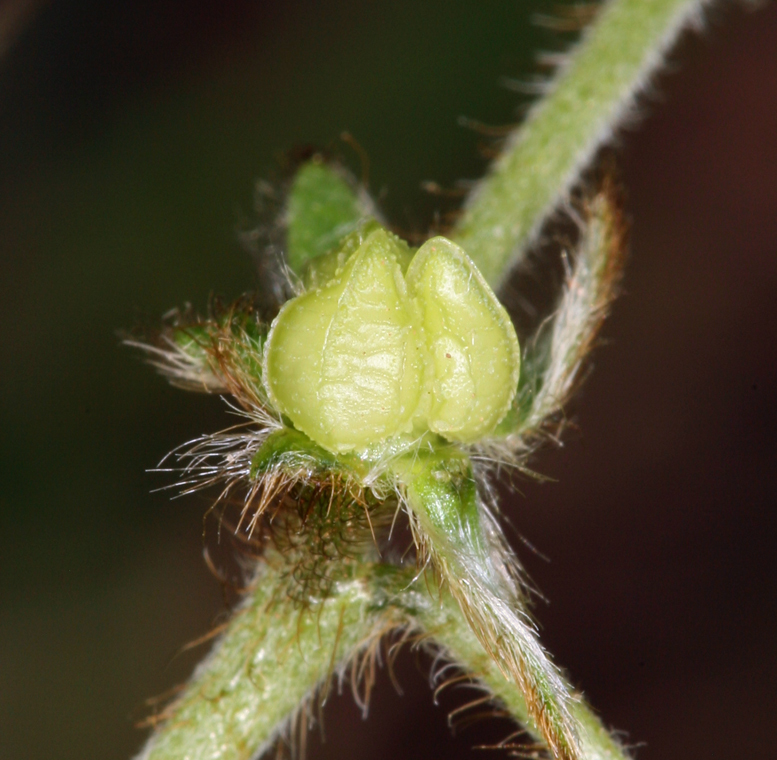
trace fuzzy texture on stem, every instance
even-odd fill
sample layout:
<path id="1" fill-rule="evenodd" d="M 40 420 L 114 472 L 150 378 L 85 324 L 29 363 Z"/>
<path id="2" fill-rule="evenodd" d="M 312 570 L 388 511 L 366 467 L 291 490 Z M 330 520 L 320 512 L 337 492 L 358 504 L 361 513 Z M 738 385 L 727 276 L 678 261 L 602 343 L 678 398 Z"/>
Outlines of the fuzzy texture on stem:
<path id="1" fill-rule="evenodd" d="M 136 760 L 246 760 L 263 755 L 278 739 L 293 743 L 297 733 L 301 750 L 308 725 L 315 718 L 315 707 L 324 703 L 331 682 L 350 683 L 356 699 L 366 710 L 380 657 L 380 642 L 390 631 L 457 665 L 487 697 L 503 705 L 536 741 L 543 739 L 521 691 L 485 651 L 454 598 L 430 576 L 424 579 L 407 570 L 370 563 L 356 565 L 349 577 L 334 584 L 327 599 L 305 609 L 288 596 L 288 565 L 270 562 L 258 573 L 255 586 L 215 644 L 212 652 L 198 668 L 182 696 L 157 717 L 158 729 Z M 581 699 L 569 703 L 580 733 L 581 756 L 589 760 L 626 760 L 628 756 Z"/>
<path id="2" fill-rule="evenodd" d="M 506 678 L 497 664 L 484 650 L 479 640 L 465 620 L 460 607 L 449 593 L 444 592 L 422 604 L 418 600 L 408 613 L 415 622 L 435 643 L 441 658 L 456 664 L 489 696 L 508 711 L 536 739 L 541 739 L 542 733 L 535 724 L 522 693 L 511 679 Z M 588 760 L 626 760 L 629 756 L 625 749 L 616 741 L 582 698 L 577 698 L 569 702 L 569 709 L 577 725 L 580 756 Z M 525 731 L 520 730 L 504 740 L 503 746 L 531 752 L 540 748 L 532 742 L 528 748 L 525 742 L 513 741 Z M 459 677 L 455 676 L 449 682 L 459 683 Z M 437 689 L 445 687 L 443 682 Z"/>
<path id="3" fill-rule="evenodd" d="M 617 127 L 635 120 L 638 95 L 648 87 L 651 75 L 662 66 L 666 54 L 684 27 L 700 25 L 704 3 L 700 0 L 610 0 L 604 4 L 595 20 L 549 85 L 549 94 L 538 102 L 525 121 L 509 138 L 507 146 L 486 177 L 472 192 L 451 237 L 466 250 L 494 289 L 500 286 L 556 205 L 564 202 L 564 197 L 601 146 L 612 139 Z"/>
<path id="4" fill-rule="evenodd" d="M 289 565 L 276 557 L 276 562 L 263 562 L 250 592 L 215 645 L 210 655 L 200 664 L 182 696 L 156 719 L 162 724 L 136 760 L 247 760 L 261 754 L 280 738 L 288 735 L 298 721 L 303 742 L 319 685 L 325 688 L 333 677 L 342 681 L 350 677 L 357 687 L 371 667 L 370 644 L 376 644 L 383 634 L 404 622 L 395 609 L 377 606 L 364 572 L 350 574 L 333 583 L 326 599 L 303 606 L 289 595 Z"/>
<path id="5" fill-rule="evenodd" d="M 480 499 L 469 461 L 464 456 L 454 457 L 442 453 L 429 457 L 417 456 L 410 462 L 397 464 L 397 472 L 404 463 L 405 497 L 412 516 L 411 522 L 422 561 L 428 561 L 457 603 L 468 626 L 500 673 L 516 686 L 521 693 L 526 715 L 557 760 L 577 760 L 581 755 L 575 722 L 570 711 L 574 698 L 540 643 L 522 597 L 517 565 L 494 518 Z"/>

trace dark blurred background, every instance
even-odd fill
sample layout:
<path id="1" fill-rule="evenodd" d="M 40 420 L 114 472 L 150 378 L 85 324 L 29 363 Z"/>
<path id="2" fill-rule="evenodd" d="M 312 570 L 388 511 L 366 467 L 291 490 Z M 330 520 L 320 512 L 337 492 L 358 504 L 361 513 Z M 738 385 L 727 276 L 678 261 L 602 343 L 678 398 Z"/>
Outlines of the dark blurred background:
<path id="1" fill-rule="evenodd" d="M 0 388 L 0 757 L 129 759 L 144 739 L 133 723 L 145 714 L 144 700 L 182 681 L 203 651 L 178 653 L 224 614 L 221 588 L 202 561 L 202 500 L 149 492 L 169 481 L 146 471 L 177 444 L 227 423 L 221 402 L 171 389 L 117 339 L 117 329 L 155 322 L 166 309 L 189 301 L 203 310 L 211 292 L 231 297 L 254 287 L 253 264 L 237 243 L 236 228 L 251 218 L 254 181 L 277 171 L 280 154 L 301 144 L 335 145 L 342 130 L 350 130 L 370 157 L 370 184 L 392 220 L 407 230 L 426 230 L 437 202 L 420 189 L 422 179 L 447 185 L 482 173 L 481 136 L 459 125 L 460 116 L 500 125 L 515 121 L 520 98 L 499 82 L 536 73 L 534 54 L 569 42 L 529 23 L 533 12 L 551 10 L 551 3 L 513 0 L 220 2 L 64 0 L 0 5 Z M 517 531 L 551 560 L 515 543 L 536 584 L 551 601 L 536 608 L 550 650 L 640 758 L 774 758 L 777 697 L 775 529 L 777 500 L 777 5 L 752 14 L 730 7 L 714 14 L 705 35 L 684 40 L 670 72 L 659 79 L 640 125 L 623 134 L 620 147 L 634 220 L 632 259 L 592 375 L 574 408 L 577 422 L 563 449 L 545 452 L 535 467 L 559 481 L 541 486 L 524 481 L 504 507 Z M 506 726 L 485 722 L 451 737 L 445 714 L 464 694 L 432 704 L 422 659 L 408 652 L 397 664 L 402 696 L 383 678 L 365 723 L 348 696 L 332 699 L 326 710 L 326 741 L 311 735 L 309 757 L 428 758 L 473 756 L 472 746 L 504 734 Z"/>

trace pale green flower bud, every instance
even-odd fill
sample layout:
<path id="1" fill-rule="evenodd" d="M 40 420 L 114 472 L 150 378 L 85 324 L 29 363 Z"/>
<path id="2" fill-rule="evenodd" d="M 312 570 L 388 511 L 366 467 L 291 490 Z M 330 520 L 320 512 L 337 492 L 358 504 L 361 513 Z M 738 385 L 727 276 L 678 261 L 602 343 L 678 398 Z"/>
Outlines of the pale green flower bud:
<path id="1" fill-rule="evenodd" d="M 270 399 L 299 429 L 320 445 L 334 452 L 365 449 L 393 437 L 433 431 L 452 441 L 472 442 L 490 433 L 505 414 L 516 391 L 520 358 L 517 339 L 509 317 L 464 251 L 440 236 L 425 243 L 407 266 L 411 253 L 404 243 L 374 223 L 346 238 L 340 250 L 313 261 L 305 280 L 311 289 L 285 305 L 271 327 L 265 350 L 264 377 Z"/>

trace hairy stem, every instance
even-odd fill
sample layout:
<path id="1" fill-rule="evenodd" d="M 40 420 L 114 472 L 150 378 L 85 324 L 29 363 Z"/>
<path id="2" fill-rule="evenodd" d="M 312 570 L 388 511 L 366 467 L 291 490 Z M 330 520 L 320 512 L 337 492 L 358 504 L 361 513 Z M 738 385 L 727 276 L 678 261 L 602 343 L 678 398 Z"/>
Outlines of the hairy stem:
<path id="1" fill-rule="evenodd" d="M 697 19 L 704 4 L 702 0 L 609 0 L 602 7 L 596 20 L 550 84 L 549 94 L 536 104 L 524 123 L 509 138 L 506 149 L 493 165 L 487 177 L 475 187 L 465 205 L 465 211 L 454 230 L 453 239 L 463 247 L 495 290 L 501 284 L 545 219 L 577 179 L 600 145 L 610 139 L 616 126 L 634 117 L 636 95 L 645 87 L 649 77 L 661 64 L 666 51 L 676 39 L 679 31 Z"/>
<path id="2" fill-rule="evenodd" d="M 505 677 L 492 657 L 488 655 L 464 617 L 458 604 L 448 592 L 442 592 L 435 598 L 428 597 L 426 604 L 420 604 L 414 599 L 412 616 L 417 626 L 426 632 L 440 648 L 445 658 L 458 665 L 489 691 L 528 732 L 536 740 L 542 740 L 542 732 L 535 726 L 522 693 L 513 681 Z M 577 725 L 579 734 L 580 756 L 586 760 L 628 760 L 628 754 L 614 739 L 580 695 L 568 705 Z M 526 739 L 517 738 L 515 744 L 532 744 Z"/>
<path id="3" fill-rule="evenodd" d="M 542 741 L 542 731 L 535 725 L 520 689 L 503 675 L 495 661 L 486 653 L 450 592 L 438 589 L 433 577 L 419 578 L 414 571 L 366 562 L 351 567 L 347 577 L 334 584 L 329 598 L 304 609 L 288 596 L 289 580 L 286 563 L 262 564 L 254 587 L 180 696 L 161 716 L 155 731 L 137 760 L 180 760 L 184 758 L 216 760 L 248 760 L 259 756 L 281 737 L 290 738 L 294 717 L 308 718 L 316 699 L 322 700 L 331 678 L 347 679 L 367 699 L 372 680 L 375 654 L 380 638 L 394 628 L 430 644 L 467 673 L 511 713 L 535 740 Z M 627 756 L 580 697 L 569 705 L 581 731 L 581 756 L 588 760 L 627 760 Z M 304 721 L 298 726 L 302 742 L 307 725 Z"/>
<path id="4" fill-rule="evenodd" d="M 422 557 L 428 557 L 443 586 L 455 600 L 483 652 L 489 656 L 499 672 L 512 681 L 523 695 L 525 713 L 556 760 L 578 760 L 582 757 L 574 718 L 569 708 L 573 699 L 566 684 L 540 644 L 534 627 L 528 616 L 514 569 L 512 556 L 501 538 L 501 530 L 496 526 L 479 498 L 469 462 L 460 457 L 454 458 L 443 454 L 430 457 L 419 455 L 406 468 L 406 500 L 414 516 L 416 540 Z M 455 473 L 463 465 L 465 470 Z"/>
<path id="5" fill-rule="evenodd" d="M 184 758 L 218 760 L 250 760 L 267 749 L 288 730 L 295 716 L 305 717 L 320 686 L 328 684 L 330 677 L 344 677 L 350 666 L 358 667 L 357 656 L 362 648 L 379 637 L 389 627 L 398 623 L 398 611 L 388 607 L 378 608 L 367 582 L 368 565 L 353 571 L 334 584 L 328 598 L 301 609 L 299 603 L 289 597 L 288 565 L 282 562 L 262 563 L 254 586 L 205 661 L 198 668 L 180 697 L 169 707 L 138 760 L 180 760 Z"/>

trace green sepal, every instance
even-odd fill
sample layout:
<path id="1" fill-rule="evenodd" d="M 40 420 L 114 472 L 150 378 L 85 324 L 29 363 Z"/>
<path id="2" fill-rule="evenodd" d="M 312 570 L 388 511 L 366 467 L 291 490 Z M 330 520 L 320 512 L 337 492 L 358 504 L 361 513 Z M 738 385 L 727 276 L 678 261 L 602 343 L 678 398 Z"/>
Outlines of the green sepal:
<path id="1" fill-rule="evenodd" d="M 318 473 L 343 469 L 341 463 L 329 452 L 314 442 L 303 433 L 293 429 L 285 427 L 270 434 L 253 457 L 249 474 L 250 480 L 256 480 L 266 473 L 279 467 L 295 470 L 302 468 L 311 469 Z"/>
<path id="2" fill-rule="evenodd" d="M 463 451 L 451 446 L 446 446 L 441 450 L 430 452 L 419 452 L 397 464 L 396 469 L 400 470 L 402 479 L 406 484 L 408 501 L 419 514 L 421 521 L 426 523 L 431 536 L 444 537 L 444 541 L 438 541 L 438 547 L 448 542 L 456 552 L 483 555 L 485 551 L 478 506 L 477 487 L 469 458 Z"/>
<path id="3" fill-rule="evenodd" d="M 211 343 L 211 336 L 207 324 L 196 324 L 187 326 L 176 326 L 172 328 L 170 336 L 176 347 L 186 354 L 191 360 L 199 363 L 206 364 L 208 360 L 208 355 L 205 347 Z"/>
<path id="4" fill-rule="evenodd" d="M 253 311 L 238 311 L 230 315 L 229 328 L 234 339 L 232 351 L 233 350 L 238 363 L 248 379 L 258 394 L 263 395 L 262 374 L 263 352 L 268 330 L 267 324 L 257 320 Z"/>
<path id="5" fill-rule="evenodd" d="M 196 366 L 213 369 L 216 353 L 232 355 L 253 380 L 261 384 L 261 370 L 263 346 L 267 335 L 268 326 L 257 319 L 255 311 L 240 302 L 222 313 L 210 319 L 188 324 L 175 324 L 167 328 L 166 335 L 179 350 Z"/>
<path id="6" fill-rule="evenodd" d="M 365 216 L 369 216 L 372 212 L 369 202 L 356 191 L 354 183 L 349 181 L 345 172 L 325 163 L 322 158 L 317 156 L 301 166 L 296 173 L 288 196 L 285 217 L 287 232 L 286 262 L 295 273 L 301 274 L 309 260 L 326 253 L 336 246 L 342 238 L 354 229 Z"/>

